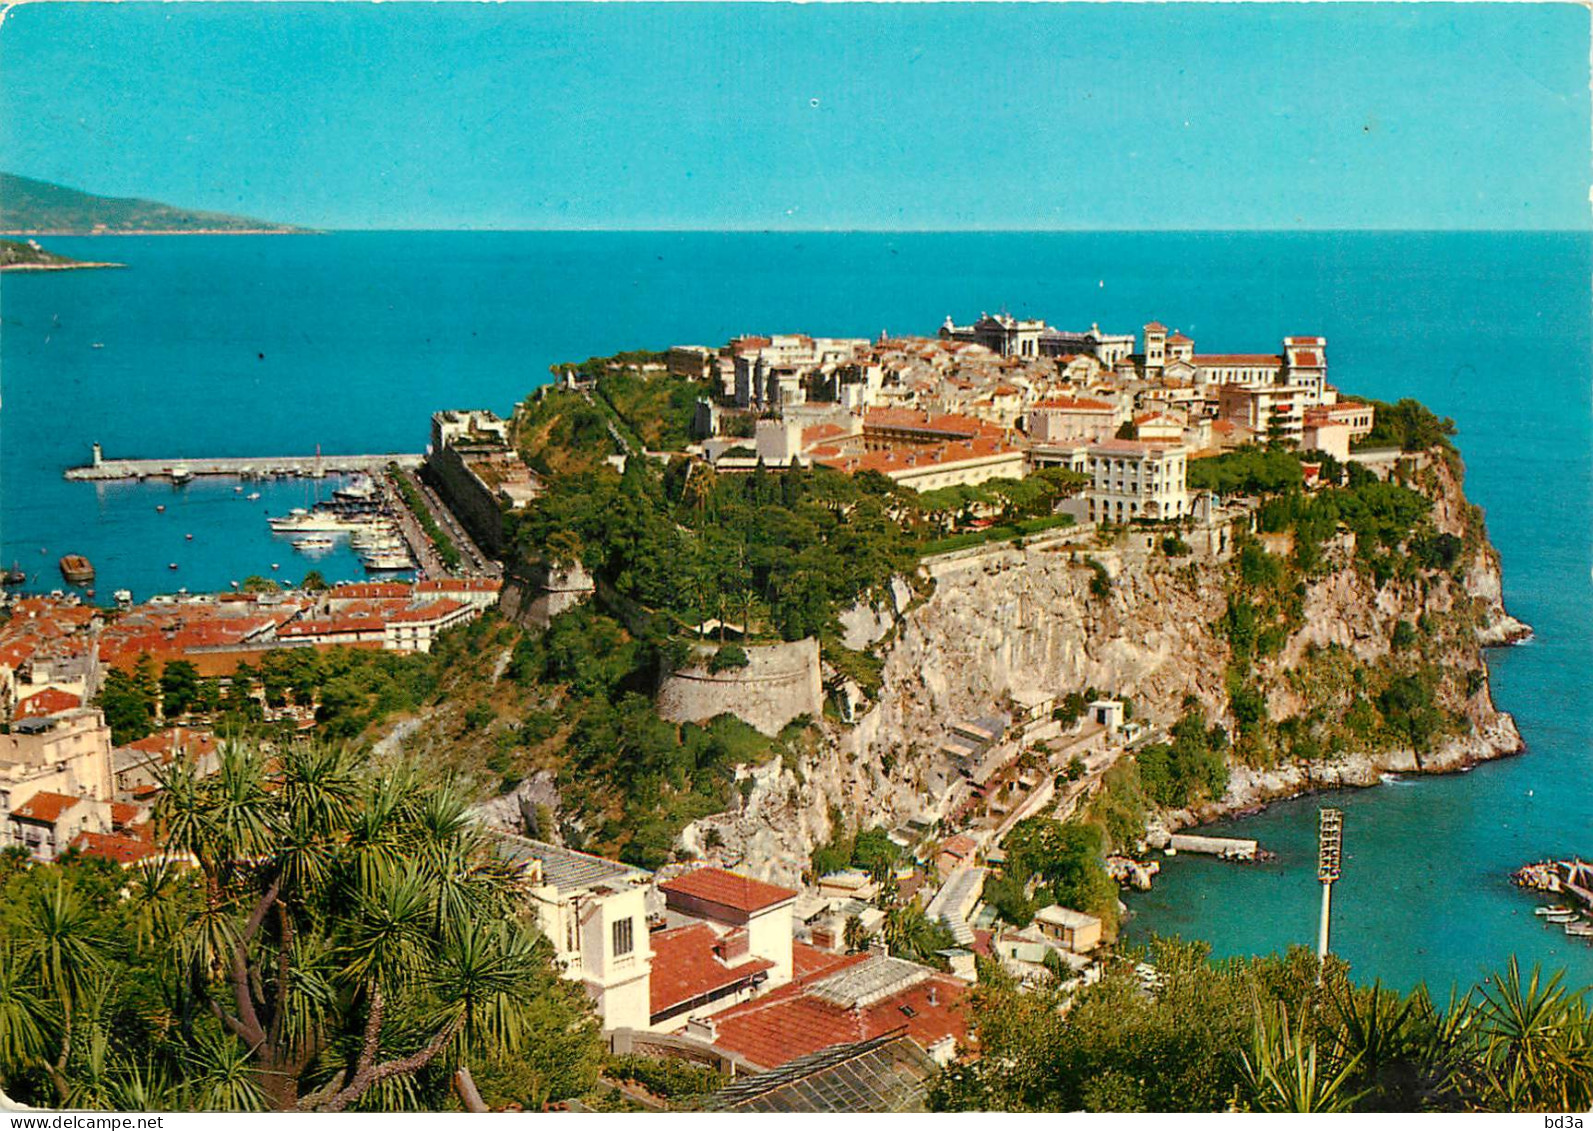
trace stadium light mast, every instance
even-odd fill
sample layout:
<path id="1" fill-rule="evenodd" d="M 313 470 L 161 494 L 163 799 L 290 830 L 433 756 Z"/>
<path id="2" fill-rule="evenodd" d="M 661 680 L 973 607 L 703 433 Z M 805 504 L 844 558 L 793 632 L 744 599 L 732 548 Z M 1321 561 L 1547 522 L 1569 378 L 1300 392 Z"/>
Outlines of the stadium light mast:
<path id="1" fill-rule="evenodd" d="M 1341 869 L 1343 828 L 1343 812 L 1335 808 L 1319 809 L 1319 848 L 1318 879 L 1322 886 L 1322 901 L 1318 943 L 1319 975 L 1328 953 L 1332 886 L 1339 877 Z"/>

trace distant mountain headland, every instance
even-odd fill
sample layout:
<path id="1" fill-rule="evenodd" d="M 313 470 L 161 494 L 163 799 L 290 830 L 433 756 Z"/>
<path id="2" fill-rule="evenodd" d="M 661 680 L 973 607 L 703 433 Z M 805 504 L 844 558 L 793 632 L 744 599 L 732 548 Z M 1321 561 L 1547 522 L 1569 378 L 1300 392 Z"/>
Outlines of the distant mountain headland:
<path id="1" fill-rule="evenodd" d="M 193 234 L 281 234 L 306 233 L 308 229 L 228 214 L 184 209 L 151 200 L 99 196 L 59 185 L 7 173 L 0 173 L 0 235 Z"/>
<path id="2" fill-rule="evenodd" d="M 0 271 L 49 271 L 96 268 L 118 268 L 126 265 L 118 263 L 81 261 L 47 251 L 31 240 L 24 242 L 9 240 L 0 240 Z"/>

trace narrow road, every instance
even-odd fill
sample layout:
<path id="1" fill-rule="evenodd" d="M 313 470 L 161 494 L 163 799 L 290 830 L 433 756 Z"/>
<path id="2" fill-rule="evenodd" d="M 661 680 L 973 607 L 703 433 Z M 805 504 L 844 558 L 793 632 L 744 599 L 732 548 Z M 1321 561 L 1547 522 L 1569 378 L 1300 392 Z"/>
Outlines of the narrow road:
<path id="1" fill-rule="evenodd" d="M 448 535 L 461 555 L 461 567 L 455 572 L 463 576 L 478 577 L 500 577 L 502 572 L 502 565 L 483 552 L 436 493 L 414 472 L 404 473 L 416 489 L 438 527 Z M 445 572 L 434 575 L 445 576 Z"/>

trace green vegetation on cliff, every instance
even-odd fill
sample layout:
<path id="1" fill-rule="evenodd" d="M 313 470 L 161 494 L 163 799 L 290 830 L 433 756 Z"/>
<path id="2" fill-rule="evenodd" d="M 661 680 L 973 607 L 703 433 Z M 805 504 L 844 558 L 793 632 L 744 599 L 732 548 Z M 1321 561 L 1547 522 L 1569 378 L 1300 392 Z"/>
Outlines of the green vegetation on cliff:
<path id="1" fill-rule="evenodd" d="M 1314 761 L 1352 751 L 1378 752 L 1402 746 L 1423 755 L 1442 737 L 1467 733 L 1462 707 L 1479 686 L 1480 668 L 1457 666 L 1457 659 L 1475 655 L 1473 601 L 1464 595 L 1443 613 L 1422 613 L 1419 625 L 1403 619 L 1390 625 L 1387 653 L 1375 661 L 1355 660 L 1345 649 L 1310 646 L 1288 670 L 1278 670 L 1278 656 L 1304 624 L 1307 587 L 1348 566 L 1374 590 L 1400 585 L 1400 599 L 1420 605 L 1441 579 L 1457 583 L 1484 545 L 1479 513 L 1467 510 L 1465 536 L 1437 529 L 1432 514 L 1445 469 L 1458 480 L 1458 459 L 1447 439 L 1454 429 L 1411 400 L 1389 407 L 1388 436 L 1410 444 L 1428 443 L 1442 464 L 1414 475 L 1397 467 L 1393 478 L 1382 480 L 1361 465 L 1322 461 L 1328 485 L 1307 492 L 1299 461 L 1318 458 L 1281 449 L 1246 449 L 1191 464 L 1191 476 L 1214 490 L 1260 496 L 1256 525 L 1262 536 L 1281 539 L 1270 550 L 1254 537 L 1239 538 L 1229 571 L 1227 609 L 1212 630 L 1230 646 L 1227 699 L 1237 729 L 1235 755 L 1250 765 L 1269 765 L 1286 758 Z M 1279 677 L 1309 705 L 1302 712 L 1273 720 L 1266 690 Z M 1337 540 L 1354 548 L 1348 560 L 1330 546 Z"/>
<path id="2" fill-rule="evenodd" d="M 64 186 L 7 173 L 0 173 L 0 232 L 36 234 L 76 234 L 203 231 L 210 232 L 301 232 L 305 229 L 221 213 L 182 209 L 150 200 L 99 196 Z"/>

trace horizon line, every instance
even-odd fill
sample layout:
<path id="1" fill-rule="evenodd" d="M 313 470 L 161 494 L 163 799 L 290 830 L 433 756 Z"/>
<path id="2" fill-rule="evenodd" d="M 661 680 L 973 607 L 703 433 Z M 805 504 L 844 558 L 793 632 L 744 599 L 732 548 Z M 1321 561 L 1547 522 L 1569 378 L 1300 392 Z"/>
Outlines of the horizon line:
<path id="1" fill-rule="evenodd" d="M 1585 227 L 1408 227 L 1386 226 L 1362 227 L 1102 227 L 1052 228 L 1036 227 L 912 228 L 648 227 L 452 227 L 408 226 L 306 227 L 290 225 L 298 230 L 187 231 L 183 230 L 126 231 L 62 231 L 16 230 L 0 232 L 3 237 L 82 238 L 171 235 L 312 235 L 349 233 L 596 234 L 713 234 L 868 235 L 1077 234 L 1426 234 L 1593 234 L 1593 222 Z"/>

